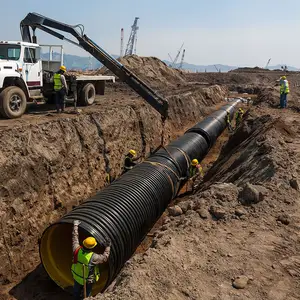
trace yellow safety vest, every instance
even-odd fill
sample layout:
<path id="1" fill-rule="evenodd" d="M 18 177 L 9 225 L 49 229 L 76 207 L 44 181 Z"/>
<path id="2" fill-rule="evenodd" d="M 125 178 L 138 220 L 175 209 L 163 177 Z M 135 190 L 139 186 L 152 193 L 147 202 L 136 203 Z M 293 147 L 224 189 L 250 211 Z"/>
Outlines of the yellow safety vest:
<path id="1" fill-rule="evenodd" d="M 227 113 L 226 120 L 227 124 L 230 124 L 231 123 L 230 119 L 230 115 L 231 114 Z"/>
<path id="2" fill-rule="evenodd" d="M 288 80 L 283 80 L 282 82 L 281 80 L 280 90 L 280 94 L 284 94 L 282 93 L 288 94 L 289 92 L 289 84 Z"/>
<path id="3" fill-rule="evenodd" d="M 189 176 L 190 178 L 197 174 L 198 173 L 202 175 L 203 175 L 203 170 L 200 164 L 199 164 L 195 166 L 190 166 L 189 171 Z"/>
<path id="4" fill-rule="evenodd" d="M 94 253 L 92 252 L 86 252 L 81 248 L 80 248 L 77 255 L 77 263 L 73 263 L 71 269 L 74 280 L 76 280 L 79 284 L 84 285 L 91 271 L 93 271 L 94 275 L 95 281 L 98 281 L 100 277 L 99 267 L 98 266 L 94 266 L 90 264 L 91 259 Z M 83 275 L 84 272 L 84 277 Z"/>
<path id="5" fill-rule="evenodd" d="M 55 73 L 53 77 L 54 83 L 54 91 L 60 91 L 63 87 L 63 85 L 61 81 L 61 74 L 56 73 L 56 75 Z"/>

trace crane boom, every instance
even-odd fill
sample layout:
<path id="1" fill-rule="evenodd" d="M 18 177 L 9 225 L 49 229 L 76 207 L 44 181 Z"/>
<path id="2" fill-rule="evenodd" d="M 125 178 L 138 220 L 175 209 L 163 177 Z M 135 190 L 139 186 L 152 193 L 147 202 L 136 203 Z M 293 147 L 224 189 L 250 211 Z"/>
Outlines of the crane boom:
<path id="1" fill-rule="evenodd" d="M 36 13 L 30 13 L 20 22 L 21 35 L 24 42 L 36 43 L 35 31 L 37 28 L 59 39 L 67 41 L 84 49 L 98 60 L 124 82 L 126 83 L 154 108 L 162 115 L 163 119 L 167 118 L 168 114 L 168 101 L 159 95 L 136 75 L 109 54 L 99 46 L 86 35 L 84 33 L 84 26 L 80 24 L 75 26 L 72 26 L 49 18 Z M 77 39 L 78 42 L 72 40 L 57 32 L 51 29 L 54 29 L 68 33 Z M 30 27 L 32 30 L 34 35 L 31 35 Z"/>
<path id="2" fill-rule="evenodd" d="M 172 63 L 172 67 L 176 67 L 175 66 L 177 62 L 182 49 L 184 45 L 184 43 L 183 43 L 178 51 L 178 52 L 173 62 Z"/>

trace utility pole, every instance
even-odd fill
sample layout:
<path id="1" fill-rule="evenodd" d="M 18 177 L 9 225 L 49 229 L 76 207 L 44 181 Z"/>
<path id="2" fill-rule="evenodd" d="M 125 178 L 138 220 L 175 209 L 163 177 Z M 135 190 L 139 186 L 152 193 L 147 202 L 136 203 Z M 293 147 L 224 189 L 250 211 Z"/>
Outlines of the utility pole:
<path id="1" fill-rule="evenodd" d="M 132 55 L 134 50 L 134 45 L 137 41 L 137 32 L 139 28 L 137 25 L 137 24 L 139 17 L 136 17 L 132 26 L 130 27 L 132 28 L 129 39 L 127 45 L 125 53 L 125 55 Z M 135 47 L 135 51 L 136 53 L 136 49 Z"/>
<path id="2" fill-rule="evenodd" d="M 179 67 L 179 69 L 182 69 L 185 55 L 185 49 L 184 49 L 182 54 L 181 61 Z"/>
<path id="3" fill-rule="evenodd" d="M 124 41 L 124 30 L 125 29 L 121 28 L 121 36 L 120 51 L 120 57 L 123 57 L 123 53 Z"/>

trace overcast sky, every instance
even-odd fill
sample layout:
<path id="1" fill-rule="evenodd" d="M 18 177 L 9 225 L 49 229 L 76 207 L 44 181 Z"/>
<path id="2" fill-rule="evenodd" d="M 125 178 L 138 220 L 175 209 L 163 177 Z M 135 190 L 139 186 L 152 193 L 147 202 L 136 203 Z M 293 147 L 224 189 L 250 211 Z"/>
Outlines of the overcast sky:
<path id="1" fill-rule="evenodd" d="M 74 0 L 48 1 L 41 0 L 5 1 L 5 9 L 2 4 L 0 23 L 0 40 L 20 40 L 19 23 L 29 12 L 37 12 L 46 16 L 68 24 L 82 23 L 85 27 L 86 34 L 108 52 L 114 54 L 120 54 L 120 29 L 124 27 L 126 45 L 135 16 L 140 18 L 138 35 L 137 54 L 144 56 L 156 56 L 162 59 L 168 59 L 168 52 L 174 57 L 183 42 L 186 50 L 185 62 L 204 65 L 216 63 L 234 65 L 265 66 L 268 59 L 272 58 L 271 65 L 278 64 L 285 64 L 300 67 L 300 0 L 294 0 L 184 0 L 112 0 L 108 1 L 98 0 L 88 0 L 84 1 Z M 62 43 L 38 31 L 39 43 Z M 65 44 L 65 51 L 71 54 L 88 55 L 73 45 Z"/>

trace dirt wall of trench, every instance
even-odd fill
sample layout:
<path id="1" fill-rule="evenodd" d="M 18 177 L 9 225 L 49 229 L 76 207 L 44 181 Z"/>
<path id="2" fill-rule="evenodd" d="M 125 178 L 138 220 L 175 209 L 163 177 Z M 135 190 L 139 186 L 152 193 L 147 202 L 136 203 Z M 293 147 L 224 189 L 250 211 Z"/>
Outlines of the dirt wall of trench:
<path id="1" fill-rule="evenodd" d="M 102 107 L 90 113 L 82 114 L 75 118 L 66 117 L 34 125 L 24 125 L 10 129 L 0 131 L 0 216 L 1 220 L 0 239 L 0 284 L 4 285 L 20 280 L 39 263 L 38 240 L 43 230 L 51 223 L 96 192 L 104 186 L 106 170 L 109 165 L 113 174 L 120 175 L 124 154 L 132 147 L 144 156 L 149 152 L 150 148 L 156 148 L 161 142 L 162 125 L 160 116 L 148 105 L 138 99 L 120 107 Z M 193 89 L 177 95 L 168 97 L 170 104 L 170 118 L 166 122 L 164 138 L 166 144 L 180 134 L 187 128 L 197 122 L 205 115 L 213 110 L 213 105 L 222 102 L 226 94 L 226 90 L 217 86 L 204 89 Z"/>

